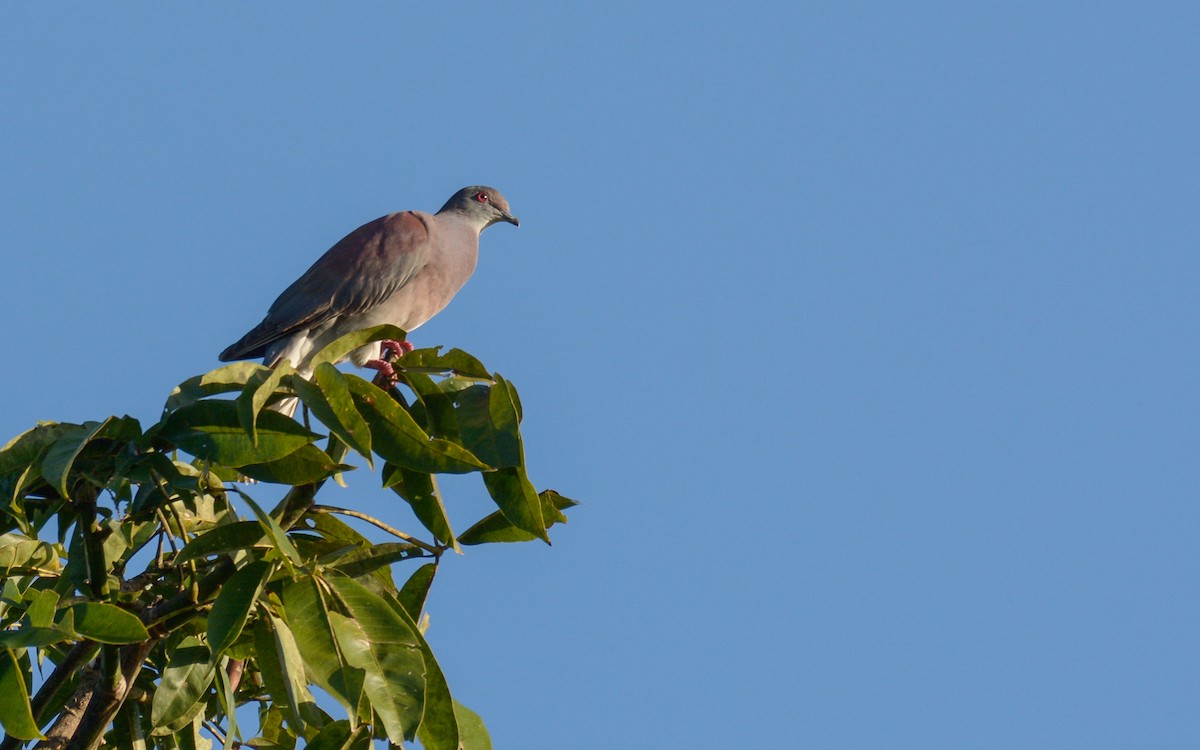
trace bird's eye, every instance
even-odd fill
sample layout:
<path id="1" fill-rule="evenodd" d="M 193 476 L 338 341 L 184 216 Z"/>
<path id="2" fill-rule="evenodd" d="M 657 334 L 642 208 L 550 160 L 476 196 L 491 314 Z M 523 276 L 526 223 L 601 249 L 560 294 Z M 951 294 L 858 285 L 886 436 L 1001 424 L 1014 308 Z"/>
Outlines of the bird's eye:
<path id="1" fill-rule="evenodd" d="M 478 202 L 485 203 L 489 201 L 489 196 L 483 192 L 479 192 L 475 197 Z"/>

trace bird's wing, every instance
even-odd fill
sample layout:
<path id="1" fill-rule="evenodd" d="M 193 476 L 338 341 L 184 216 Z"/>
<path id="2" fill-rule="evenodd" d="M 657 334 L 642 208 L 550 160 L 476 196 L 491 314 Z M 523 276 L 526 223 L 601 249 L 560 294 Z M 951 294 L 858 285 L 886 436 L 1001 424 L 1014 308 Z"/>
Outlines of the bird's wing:
<path id="1" fill-rule="evenodd" d="M 219 355 L 222 362 L 263 356 L 267 347 L 274 342 L 300 331 L 311 329 L 335 317 L 363 312 L 381 303 L 411 280 L 427 261 L 430 244 L 428 218 L 414 212 L 400 212 L 383 217 L 364 225 L 345 237 L 330 249 L 276 299 L 263 321 Z"/>

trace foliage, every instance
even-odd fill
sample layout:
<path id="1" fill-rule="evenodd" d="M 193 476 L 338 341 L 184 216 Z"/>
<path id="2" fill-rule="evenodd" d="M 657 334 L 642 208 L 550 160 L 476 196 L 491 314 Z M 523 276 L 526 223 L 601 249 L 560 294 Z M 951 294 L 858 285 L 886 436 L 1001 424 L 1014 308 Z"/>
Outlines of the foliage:
<path id="1" fill-rule="evenodd" d="M 0 449 L 0 684 L 4 750 L 47 736 L 75 747 L 200 748 L 241 742 L 261 748 L 365 748 L 381 737 L 397 745 L 418 738 L 428 750 L 486 749 L 491 745 L 480 718 L 455 700 L 423 634 L 422 609 L 444 551 L 464 545 L 542 539 L 573 502 L 549 489 L 538 493 L 527 478 L 519 427 L 521 406 L 514 386 L 462 351 L 416 350 L 397 360 L 398 389 L 341 372 L 330 363 L 365 342 L 403 336 L 400 330 L 383 326 L 341 338 L 322 353 L 312 377 L 241 361 L 188 380 L 171 392 L 160 421 L 145 429 L 130 416 L 76 424 L 40 423 Z M 406 502 L 425 531 L 422 539 L 358 511 L 321 505 L 315 496 L 329 478 L 342 483 L 351 450 L 371 466 L 381 462 L 382 483 Z M 479 473 L 498 510 L 456 535 L 436 480 L 440 473 Z M 391 533 L 397 541 L 375 545 L 339 517 L 355 517 Z M 258 707 L 258 736 L 247 738 L 237 725 L 236 706 Z M 254 499 L 272 485 L 284 487 L 283 499 L 268 513 Z M 314 688 L 340 703 L 342 716 L 334 717 L 317 705 Z M 303 421 L 286 416 L 276 403 L 298 397 Z M 395 564 L 407 566 L 402 584 L 392 579 Z M 35 664 L 43 678 L 33 696 Z"/>

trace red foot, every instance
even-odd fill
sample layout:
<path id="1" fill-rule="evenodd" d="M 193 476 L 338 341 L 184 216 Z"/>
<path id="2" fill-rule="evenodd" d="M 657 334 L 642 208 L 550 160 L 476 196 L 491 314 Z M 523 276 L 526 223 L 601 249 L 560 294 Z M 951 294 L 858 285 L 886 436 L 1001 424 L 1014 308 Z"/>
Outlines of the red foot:
<path id="1" fill-rule="evenodd" d="M 379 371 L 380 377 L 392 384 L 396 382 L 398 378 L 393 367 L 389 362 L 382 359 L 372 359 L 364 363 L 364 367 Z"/>
<path id="2" fill-rule="evenodd" d="M 414 347 L 410 342 L 406 341 L 386 340 L 381 340 L 381 353 L 382 359 L 387 360 L 401 356 L 412 351 Z"/>

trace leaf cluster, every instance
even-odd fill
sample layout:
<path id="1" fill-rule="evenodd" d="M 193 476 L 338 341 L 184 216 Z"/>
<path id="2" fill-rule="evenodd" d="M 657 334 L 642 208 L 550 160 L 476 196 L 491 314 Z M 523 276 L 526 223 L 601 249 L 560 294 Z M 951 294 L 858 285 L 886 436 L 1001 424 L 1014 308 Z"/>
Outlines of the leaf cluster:
<path id="1" fill-rule="evenodd" d="M 343 337 L 322 352 L 309 379 L 284 366 L 235 363 L 185 381 L 170 394 L 160 421 L 144 429 L 133 417 L 115 417 L 79 424 L 41 423 L 0 448 L 0 721 L 7 735 L 2 750 L 44 737 L 82 747 L 196 748 L 241 743 L 263 748 L 366 748 L 378 737 L 399 745 L 417 738 L 430 750 L 491 747 L 481 719 L 454 699 L 424 635 L 423 607 L 444 552 L 475 544 L 549 539 L 548 531 L 575 502 L 551 490 L 537 491 L 528 478 L 519 426 L 523 414 L 515 386 L 461 350 L 417 349 L 397 361 L 398 387 L 342 372 L 332 364 L 365 342 L 404 336 L 400 330 L 384 326 Z M 406 502 L 422 531 L 410 534 L 354 509 L 321 505 L 316 494 L 330 478 L 344 485 L 351 452 L 379 471 L 383 486 Z M 478 473 L 497 509 L 456 534 L 437 475 Z M 357 518 L 392 534 L 396 541 L 376 545 L 342 518 Z M 285 488 L 283 499 L 268 512 L 251 496 L 271 484 Z M 237 707 L 257 706 L 256 734 L 240 729 Z M 319 706 L 314 691 L 327 693 L 343 715 L 335 717 Z M 396 564 L 408 564 L 402 584 L 393 579 Z M 297 400 L 303 407 L 300 421 L 286 415 Z M 34 665 L 42 676 L 35 694 Z"/>

